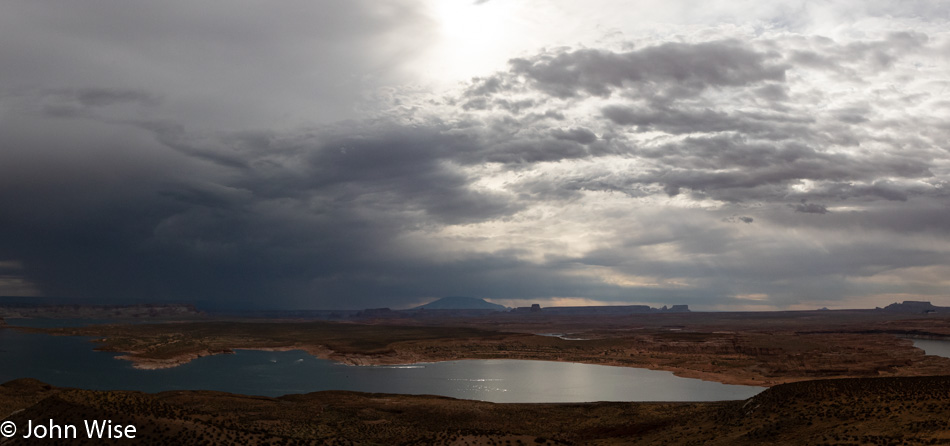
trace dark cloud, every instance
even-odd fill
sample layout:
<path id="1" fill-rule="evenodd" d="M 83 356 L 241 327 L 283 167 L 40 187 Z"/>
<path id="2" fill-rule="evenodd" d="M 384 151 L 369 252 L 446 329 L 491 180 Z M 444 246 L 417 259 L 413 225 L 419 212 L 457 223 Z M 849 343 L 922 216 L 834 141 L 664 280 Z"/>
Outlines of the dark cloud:
<path id="1" fill-rule="evenodd" d="M 24 131 L 5 128 L 6 141 L 19 151 L 37 156 L 35 167 L 23 160 L 4 163 L 0 202 L 6 211 L 0 225 L 10 236 L 0 246 L 2 258 L 22 261 L 22 274 L 46 294 L 118 298 L 135 295 L 147 299 L 201 299 L 249 306 L 266 294 L 285 293 L 271 301 L 275 305 L 339 307 L 344 303 L 375 306 L 410 292 L 400 286 L 418 291 L 438 262 L 415 260 L 417 276 L 395 279 L 405 248 L 394 245 L 402 233 L 438 225 L 465 224 L 512 214 L 520 207 L 497 194 L 471 188 L 472 179 L 448 159 L 467 144 L 465 138 L 448 135 L 436 128 L 422 129 L 381 124 L 325 128 L 316 136 L 304 134 L 238 134 L 207 140 L 162 125 L 125 127 L 110 145 L 96 149 L 70 147 L 72 138 L 58 121 L 46 121 L 59 131 L 44 143 L 34 134 L 10 140 Z M 149 145 L 148 134 L 175 150 L 165 152 L 166 165 L 159 167 L 151 160 L 127 160 L 127 145 Z M 360 300 L 338 301 L 331 290 L 345 294 L 388 288 L 390 292 L 363 296 Z M 71 149 L 82 163 L 43 161 L 47 153 L 65 153 Z M 79 131 L 101 134 L 109 124 L 78 120 Z M 450 295 L 450 281 L 437 288 Z M 111 166 L 89 168 L 111 160 Z M 19 144 L 43 144 L 42 149 Z M 217 162 L 232 158 L 241 162 Z"/>
<path id="2" fill-rule="evenodd" d="M 710 87 L 737 86 L 784 80 L 785 67 L 774 63 L 775 55 L 753 51 L 735 40 L 694 44 L 669 43 L 621 53 L 592 49 L 570 50 L 543 54 L 537 57 L 513 59 L 510 63 L 514 74 L 524 76 L 534 88 L 556 97 L 564 98 L 582 95 L 609 96 L 617 89 L 638 86 L 641 93 L 657 91 L 653 94 L 682 96 L 696 93 Z"/>
<path id="3" fill-rule="evenodd" d="M 71 91 L 65 91 L 54 93 L 61 96 L 74 98 L 79 103 L 87 107 L 101 107 L 115 104 L 128 103 L 136 103 L 144 105 L 155 105 L 158 101 L 154 96 L 143 90 L 117 90 L 101 88 L 90 88 Z"/>
<path id="4" fill-rule="evenodd" d="M 614 271 L 650 277 L 675 277 L 718 295 L 757 293 L 768 296 L 771 305 L 801 302 L 803 292 L 813 292 L 813 298 L 834 300 L 851 292 L 867 293 L 876 287 L 862 285 L 854 278 L 868 278 L 904 269 L 944 264 L 948 257 L 938 248 L 896 246 L 892 241 L 859 236 L 860 243 L 839 232 L 829 239 L 808 231 L 804 237 L 787 237 L 776 239 L 768 232 L 762 238 L 738 239 L 734 234 L 748 230 L 762 230 L 775 223 L 773 219 L 757 225 L 728 225 L 735 230 L 726 230 L 691 212 L 674 212 L 680 219 L 676 224 L 660 225 L 650 231 L 665 236 L 645 239 L 646 243 L 633 243 L 592 251 L 576 262 L 607 267 Z M 676 258 L 652 256 L 654 247 L 675 241 L 678 248 Z M 902 287 L 889 284 L 873 292 L 894 292 Z M 935 287 L 922 286 L 914 289 L 934 293 Z M 691 214 L 695 218 L 691 221 L 682 218 Z M 825 220 L 811 218 L 810 222 Z M 727 302 L 717 298 L 716 302 Z"/>
<path id="5" fill-rule="evenodd" d="M 745 135 L 769 139 L 786 139 L 794 130 L 795 123 L 782 124 L 773 116 L 743 114 L 732 116 L 726 112 L 707 109 L 691 110 L 665 107 L 661 105 L 646 106 L 636 108 L 618 105 L 610 105 L 602 109 L 603 115 L 616 125 L 635 126 L 638 132 L 657 130 L 673 134 L 704 133 L 711 133 L 731 131 L 739 132 Z"/>
<path id="6" fill-rule="evenodd" d="M 652 160 L 651 168 L 621 176 L 614 173 L 595 172 L 575 176 L 569 186 L 574 189 L 627 191 L 630 187 L 656 185 L 673 197 L 687 190 L 706 198 L 729 202 L 765 200 L 779 203 L 789 198 L 839 199 L 875 197 L 890 200 L 906 200 L 910 190 L 903 190 L 909 186 L 878 179 L 882 177 L 930 178 L 932 174 L 929 161 L 907 159 L 901 156 L 854 156 L 842 153 L 830 154 L 796 142 L 781 143 L 751 142 L 744 137 L 732 136 L 690 137 L 673 144 L 633 151 L 645 160 Z M 815 186 L 807 193 L 799 192 L 795 187 L 805 180 L 813 182 Z M 912 189 L 920 194 L 933 192 L 915 185 Z"/>
<path id="7" fill-rule="evenodd" d="M 128 104 L 144 107 L 153 107 L 159 103 L 159 98 L 144 90 L 95 88 L 81 88 L 79 89 L 70 89 L 49 91 L 44 94 L 42 110 L 48 115 L 60 117 L 71 117 L 86 116 L 95 113 L 97 109 L 110 106 Z"/>
<path id="8" fill-rule="evenodd" d="M 472 97 L 491 95 L 500 91 L 505 87 L 503 84 L 503 79 L 497 75 L 484 78 L 474 78 L 464 94 L 465 96 Z"/>
<path id="9" fill-rule="evenodd" d="M 534 107 L 538 103 L 531 99 L 516 100 L 496 99 L 493 103 L 495 106 L 508 111 L 514 114 L 518 114 L 522 111 Z"/>
<path id="10" fill-rule="evenodd" d="M 556 139 L 563 140 L 568 140 L 583 144 L 588 144 L 597 140 L 597 136 L 591 131 L 585 128 L 571 128 L 573 129 L 565 130 L 557 129 L 551 132 Z"/>
<path id="11" fill-rule="evenodd" d="M 853 42 L 845 45 L 835 45 L 827 39 L 815 39 L 819 49 L 815 50 L 799 50 L 791 52 L 790 63 L 799 64 L 814 68 L 828 69 L 851 76 L 860 77 L 862 69 L 881 70 L 891 68 L 899 59 L 923 50 L 929 39 L 926 34 L 914 32 L 897 32 L 889 35 L 882 40 Z"/>
<path id="12" fill-rule="evenodd" d="M 784 101 L 789 99 L 787 88 L 780 84 L 774 83 L 770 83 L 757 88 L 753 91 L 756 95 L 769 101 Z"/>
<path id="13" fill-rule="evenodd" d="M 808 203 L 803 201 L 801 204 L 794 205 L 795 212 L 803 213 L 816 214 L 824 214 L 828 213 L 827 208 L 823 205 L 818 204 L 814 203 Z"/>
<path id="14" fill-rule="evenodd" d="M 922 201 L 914 203 L 889 201 L 885 202 L 877 202 L 860 210 L 829 212 L 821 218 L 810 218 L 806 215 L 797 218 L 789 219 L 787 215 L 777 215 L 770 217 L 772 221 L 810 231 L 832 231 L 845 228 L 858 232 L 871 231 L 888 233 L 895 237 L 907 234 L 919 236 L 933 236 L 939 239 L 950 233 L 950 229 L 942 222 L 950 216 L 950 210 L 933 202 Z"/>
<path id="15" fill-rule="evenodd" d="M 743 223 L 750 224 L 754 222 L 754 218 L 749 216 L 740 216 L 732 215 L 734 216 L 727 217 L 722 219 L 723 222 L 735 223 L 739 222 Z"/>

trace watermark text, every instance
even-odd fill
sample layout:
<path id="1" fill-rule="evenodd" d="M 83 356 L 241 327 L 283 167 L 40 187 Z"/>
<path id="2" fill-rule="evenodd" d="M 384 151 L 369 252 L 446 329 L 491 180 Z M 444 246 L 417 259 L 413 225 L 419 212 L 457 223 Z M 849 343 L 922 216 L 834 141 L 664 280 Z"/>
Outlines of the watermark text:
<path id="1" fill-rule="evenodd" d="M 82 425 L 56 423 L 53 419 L 34 423 L 34 420 L 28 420 L 26 426 L 18 426 L 12 421 L 5 421 L 0 424 L 0 436 L 8 438 L 16 436 L 19 429 L 20 437 L 26 439 L 75 439 L 79 438 L 98 439 L 113 439 L 136 438 L 137 430 L 134 425 L 126 425 L 114 423 L 110 420 L 84 420 Z"/>

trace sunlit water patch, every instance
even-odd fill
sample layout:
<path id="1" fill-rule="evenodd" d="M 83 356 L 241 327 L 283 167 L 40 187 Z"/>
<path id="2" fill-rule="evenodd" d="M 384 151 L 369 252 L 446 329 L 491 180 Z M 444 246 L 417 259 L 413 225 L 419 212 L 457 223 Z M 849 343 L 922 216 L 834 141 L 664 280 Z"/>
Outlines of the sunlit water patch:
<path id="1" fill-rule="evenodd" d="M 577 337 L 573 335 L 569 334 L 557 333 L 539 333 L 540 336 L 555 337 L 559 338 L 559 339 L 572 341 L 587 340 L 586 338 Z"/>

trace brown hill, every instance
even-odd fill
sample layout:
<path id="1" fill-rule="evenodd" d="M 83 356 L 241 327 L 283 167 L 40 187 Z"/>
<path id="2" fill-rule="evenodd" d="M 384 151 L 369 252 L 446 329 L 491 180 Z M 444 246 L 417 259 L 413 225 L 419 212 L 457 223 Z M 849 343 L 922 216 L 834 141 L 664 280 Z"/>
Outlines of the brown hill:
<path id="1" fill-rule="evenodd" d="M 496 444 L 668 444 L 780 444 L 825 445 L 870 444 L 950 444 L 950 376 L 933 377 L 844 379 L 809 381 L 776 386 L 747 401 L 703 403 L 497 404 L 440 397 L 338 392 L 322 392 L 273 398 L 255 397 L 213 392 L 181 391 L 152 394 L 122 391 L 95 391 L 55 388 L 33 380 L 16 380 L 0 386 L 0 415 L 23 429 L 27 421 L 78 425 L 80 438 L 71 441 L 57 440 L 55 444 L 97 444 L 99 440 L 84 438 L 83 420 L 108 419 L 117 424 L 137 426 L 137 439 L 126 442 L 141 444 Z M 29 440 L 15 438 L 15 444 L 31 444 Z M 50 440 L 32 440 L 39 445 Z"/>

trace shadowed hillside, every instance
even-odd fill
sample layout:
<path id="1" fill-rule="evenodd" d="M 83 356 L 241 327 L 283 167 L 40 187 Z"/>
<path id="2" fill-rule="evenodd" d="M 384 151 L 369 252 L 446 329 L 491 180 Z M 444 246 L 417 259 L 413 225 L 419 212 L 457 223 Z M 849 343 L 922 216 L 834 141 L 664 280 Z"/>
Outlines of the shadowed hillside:
<path id="1" fill-rule="evenodd" d="M 373 394 L 337 391 L 269 398 L 196 391 L 180 391 L 149 394 L 137 392 L 60 389 L 32 380 L 16 380 L 0 386 L 0 414 L 20 426 L 27 426 L 27 421 L 82 425 L 84 419 L 110 419 L 114 422 L 137 426 L 136 444 L 321 444 L 454 444 L 458 445 L 623 444 L 675 445 L 706 444 L 895 445 L 902 444 L 950 444 L 950 376 L 932 377 L 847 379 L 810 381 L 776 386 L 746 401 L 692 403 L 497 404 L 440 397 Z M 81 433 L 78 440 L 60 441 L 56 444 L 98 444 Z M 15 444 L 49 443 L 50 439 L 27 441 L 17 437 Z"/>

